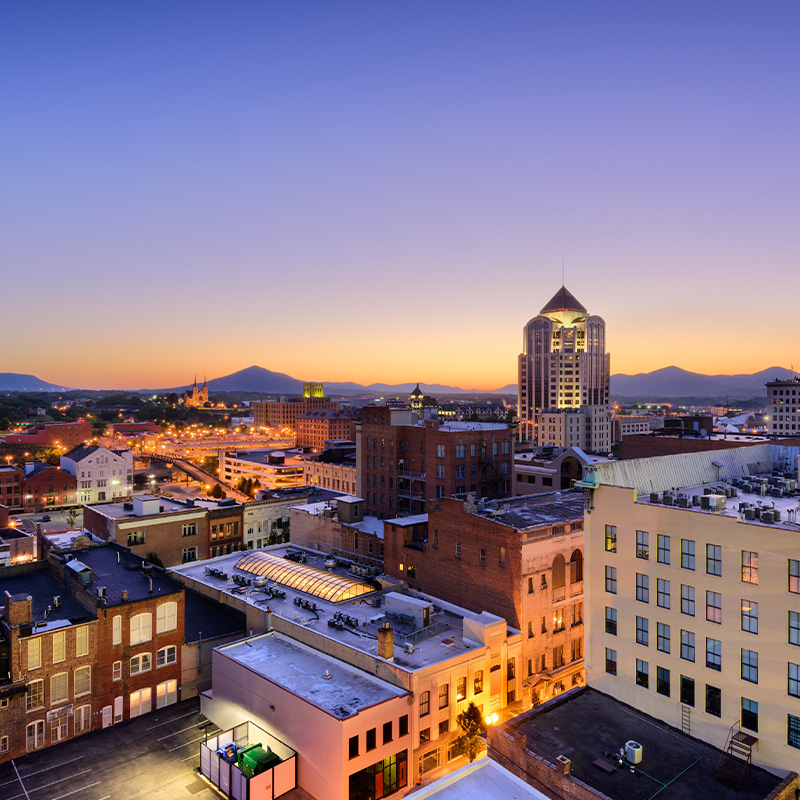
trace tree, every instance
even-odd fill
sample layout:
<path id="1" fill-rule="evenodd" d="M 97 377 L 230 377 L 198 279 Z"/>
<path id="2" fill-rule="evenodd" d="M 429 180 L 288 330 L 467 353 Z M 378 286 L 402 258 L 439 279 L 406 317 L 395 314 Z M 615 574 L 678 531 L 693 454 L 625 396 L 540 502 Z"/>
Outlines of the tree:
<path id="1" fill-rule="evenodd" d="M 0 420 L 0 430 L 6 431 L 10 429 L 11 424 L 8 417 L 2 417 Z"/>
<path id="2" fill-rule="evenodd" d="M 74 528 L 77 518 L 80 512 L 77 508 L 72 507 L 67 510 L 66 515 L 70 528 Z"/>
<path id="3" fill-rule="evenodd" d="M 481 713 L 474 703 L 470 702 L 468 708 L 457 716 L 457 724 L 462 733 L 454 740 L 454 749 L 460 755 L 466 755 L 472 764 L 479 752 L 484 748 L 484 744 L 480 737 L 486 734 L 486 725 Z"/>
<path id="4" fill-rule="evenodd" d="M 222 489 L 219 483 L 216 483 L 209 493 L 210 496 L 216 499 L 222 499 L 226 497 L 226 493 Z"/>
<path id="5" fill-rule="evenodd" d="M 252 496 L 253 492 L 253 484 L 252 479 L 248 477 L 245 482 L 245 486 L 244 487 L 243 492 L 249 496 Z"/>
<path id="6" fill-rule="evenodd" d="M 164 568 L 164 565 L 160 558 L 153 552 L 149 552 L 147 556 L 147 561 L 151 564 L 155 566 L 160 568 Z"/>

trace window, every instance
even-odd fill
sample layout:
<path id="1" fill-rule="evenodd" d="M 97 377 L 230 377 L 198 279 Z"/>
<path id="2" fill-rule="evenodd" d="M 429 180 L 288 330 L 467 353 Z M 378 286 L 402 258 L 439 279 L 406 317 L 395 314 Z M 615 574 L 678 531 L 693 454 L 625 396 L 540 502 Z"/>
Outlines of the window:
<path id="1" fill-rule="evenodd" d="M 89 693 L 91 690 L 91 666 L 83 666 L 76 669 L 74 675 L 74 695 L 77 696 Z"/>
<path id="2" fill-rule="evenodd" d="M 192 536 L 197 534 L 197 523 L 190 523 L 182 525 L 182 536 Z"/>
<path id="3" fill-rule="evenodd" d="M 747 698 L 742 697 L 741 700 L 741 726 L 754 732 L 758 733 L 758 703 Z"/>
<path id="4" fill-rule="evenodd" d="M 636 600 L 642 602 L 649 603 L 649 576 L 645 574 L 636 573 Z"/>
<path id="5" fill-rule="evenodd" d="M 680 702 L 693 708 L 695 704 L 695 681 L 691 678 L 681 675 L 680 678 Z"/>
<path id="6" fill-rule="evenodd" d="M 4 753 L 9 751 L 10 747 L 10 741 L 8 735 L 3 735 L 5 736 L 0 737 L 0 753 Z"/>
<path id="7" fill-rule="evenodd" d="M 130 658 L 130 675 L 133 676 L 151 670 L 151 653 L 143 653 Z"/>
<path id="8" fill-rule="evenodd" d="M 721 641 L 711 638 L 706 638 L 706 667 L 717 671 L 721 671 Z"/>
<path id="9" fill-rule="evenodd" d="M 649 688 L 649 667 L 648 662 L 638 659 L 636 659 L 636 685 L 640 686 L 644 688 Z"/>
<path id="10" fill-rule="evenodd" d="M 66 639 L 64 631 L 56 631 L 52 637 L 53 659 L 53 664 L 63 662 L 66 658 Z"/>
<path id="11" fill-rule="evenodd" d="M 636 558 L 648 560 L 649 558 L 649 533 L 646 531 L 636 530 Z"/>
<path id="12" fill-rule="evenodd" d="M 119 614 L 113 617 L 112 624 L 112 645 L 120 645 L 122 641 L 122 618 Z"/>
<path id="13" fill-rule="evenodd" d="M 461 558 L 461 546 L 460 542 L 456 542 L 455 547 L 455 557 L 457 558 Z"/>
<path id="14" fill-rule="evenodd" d="M 444 465 L 442 464 L 437 464 L 436 467 L 436 478 L 439 479 L 444 479 L 445 475 L 444 474 Z"/>
<path id="15" fill-rule="evenodd" d="M 641 644 L 647 646 L 649 643 L 649 622 L 647 618 L 636 616 L 636 640 L 637 644 Z"/>
<path id="16" fill-rule="evenodd" d="M 57 703 L 65 701 L 69 699 L 69 686 L 68 673 L 64 672 L 51 676 L 50 681 L 50 704 L 53 705 Z"/>
<path id="17" fill-rule="evenodd" d="M 605 609 L 605 632 L 615 636 L 617 635 L 617 611 L 615 608 L 607 607 Z"/>
<path id="18" fill-rule="evenodd" d="M 788 624 L 788 640 L 790 644 L 796 645 L 800 646 L 800 612 L 789 611 Z"/>
<path id="19" fill-rule="evenodd" d="M 692 616 L 695 616 L 695 589 L 693 586 L 681 585 L 681 613 Z"/>
<path id="20" fill-rule="evenodd" d="M 33 639 L 29 639 L 27 643 L 28 669 L 31 670 L 41 668 L 41 638 L 35 638 Z"/>
<path id="21" fill-rule="evenodd" d="M 605 551 L 617 553 L 617 531 L 616 526 L 605 525 Z"/>
<path id="22" fill-rule="evenodd" d="M 800 665 L 789 662 L 788 665 L 788 695 L 795 697 L 800 697 Z"/>
<path id="23" fill-rule="evenodd" d="M 152 640 L 152 613 L 141 613 L 130 618 L 130 644 L 133 645 Z"/>
<path id="24" fill-rule="evenodd" d="M 483 671 L 481 670 L 475 673 L 474 680 L 473 694 L 476 695 L 483 693 Z"/>
<path id="25" fill-rule="evenodd" d="M 145 531 L 135 531 L 127 534 L 127 544 L 129 547 L 139 545 L 143 545 L 145 542 Z M 98 499 L 105 499 L 104 497 Z"/>
<path id="26" fill-rule="evenodd" d="M 787 744 L 795 748 L 800 748 L 800 718 L 791 714 L 787 714 Z"/>
<path id="27" fill-rule="evenodd" d="M 483 547 L 480 550 L 479 562 L 481 566 L 485 566 L 486 562 L 486 551 Z"/>
<path id="28" fill-rule="evenodd" d="M 76 629 L 76 656 L 80 657 L 88 655 L 89 651 L 89 626 L 82 626 L 77 628 Z"/>
<path id="29" fill-rule="evenodd" d="M 506 562 L 506 547 L 501 545 L 499 548 L 499 554 L 498 561 L 499 565 L 504 566 Z"/>
<path id="30" fill-rule="evenodd" d="M 176 663 L 177 659 L 177 650 L 176 646 L 172 645 L 159 649 L 156 654 L 156 667 L 159 668 Z"/>
<path id="31" fill-rule="evenodd" d="M 44 746 L 44 726 L 45 724 L 43 720 L 39 720 L 26 725 L 26 747 L 28 751 L 38 749 Z"/>
<path id="32" fill-rule="evenodd" d="M 458 444 L 455 448 L 455 458 L 465 458 L 465 444 Z"/>
<path id="33" fill-rule="evenodd" d="M 670 565 L 670 537 L 667 535 L 659 535 L 657 537 L 657 559 L 659 563 Z"/>
<path id="34" fill-rule="evenodd" d="M 160 634 L 177 628 L 177 602 L 168 602 L 158 606 L 156 616 L 156 632 Z"/>
<path id="35" fill-rule="evenodd" d="M 393 741 L 393 726 L 391 721 L 383 723 L 383 745 Z"/>
<path id="36" fill-rule="evenodd" d="M 670 609 L 670 582 L 671 581 L 659 578 L 657 581 L 657 605 L 662 608 Z"/>
<path id="37" fill-rule="evenodd" d="M 659 622 L 657 624 L 657 649 L 662 652 L 666 653 L 670 653 L 670 640 L 671 636 L 670 625 Z"/>
<path id="38" fill-rule="evenodd" d="M 706 544 L 706 573 L 715 576 L 721 576 L 721 546 L 712 544 Z"/>
<path id="39" fill-rule="evenodd" d="M 401 737 L 408 735 L 409 729 L 409 719 L 408 715 L 404 715 L 399 718 L 398 725 L 398 736 Z"/>
<path id="40" fill-rule="evenodd" d="M 376 728 L 371 728 L 366 731 L 366 736 L 365 749 L 367 752 L 372 750 L 376 748 L 377 744 L 377 737 Z"/>
<path id="41" fill-rule="evenodd" d="M 695 568 L 695 540 L 681 539 L 681 567 L 685 569 L 694 570 Z"/>
<path id="42" fill-rule="evenodd" d="M 681 648 L 680 657 L 685 660 L 693 662 L 695 661 L 695 634 L 689 631 L 681 630 L 680 634 L 681 644 Z"/>
<path id="43" fill-rule="evenodd" d="M 656 692 L 669 698 L 670 694 L 670 672 L 668 669 L 661 667 L 657 667 L 657 675 Z"/>
<path id="44" fill-rule="evenodd" d="M 800 593 L 800 560 L 789 559 L 788 564 L 788 590 L 792 593 Z"/>
<path id="45" fill-rule="evenodd" d="M 746 632 L 758 634 L 758 603 L 743 599 L 741 602 L 741 629 Z"/>
<path id="46" fill-rule="evenodd" d="M 754 683 L 758 683 L 758 653 L 747 649 L 741 649 L 741 678 L 746 681 Z"/>
<path id="47" fill-rule="evenodd" d="M 617 592 L 617 571 L 616 567 L 605 566 L 605 591 L 609 593 L 616 594 Z"/>
<path id="48" fill-rule="evenodd" d="M 440 710 L 449 706 L 449 683 L 445 683 L 439 686 L 438 696 L 439 700 L 439 706 Z"/>
<path id="49" fill-rule="evenodd" d="M 706 619 L 711 622 L 721 624 L 721 594 L 716 592 L 706 591 Z"/>
<path id="50" fill-rule="evenodd" d="M 354 736 L 349 738 L 349 758 L 352 759 L 359 755 L 359 736 Z"/>
<path id="51" fill-rule="evenodd" d="M 430 741 L 430 728 L 420 729 L 420 744 L 426 743 L 426 742 Z M 433 751 L 436 752 L 438 756 L 438 751 Z"/>
<path id="52" fill-rule="evenodd" d="M 741 551 L 742 577 L 742 581 L 748 583 L 758 585 L 758 553 L 749 551 Z"/>
<path id="53" fill-rule="evenodd" d="M 114 681 L 121 680 L 122 676 L 122 660 L 117 661 L 113 662 L 112 673 L 112 678 Z"/>
<path id="54" fill-rule="evenodd" d="M 27 685 L 26 706 L 26 710 L 30 711 L 44 706 L 44 681 L 40 679 L 41 680 L 34 680 Z"/>
<path id="55" fill-rule="evenodd" d="M 193 547 L 183 548 L 182 551 L 182 563 L 187 563 L 195 561 L 198 559 L 198 550 L 197 545 Z"/>
<path id="56" fill-rule="evenodd" d="M 430 691 L 426 691 L 421 693 L 420 698 L 420 709 L 419 713 L 421 717 L 428 715 L 430 712 Z"/>
<path id="57" fill-rule="evenodd" d="M 605 671 L 610 674 L 615 675 L 617 674 L 617 651 L 609 648 L 605 648 Z"/>
<path id="58" fill-rule="evenodd" d="M 440 721 L 438 731 L 440 736 L 447 734 L 449 731 L 449 720 Z"/>
<path id="59" fill-rule="evenodd" d="M 437 444 L 436 447 L 436 457 L 439 458 L 444 458 L 445 456 L 445 445 L 443 444 Z"/>
<path id="60" fill-rule="evenodd" d="M 705 709 L 706 713 L 710 714 L 717 717 L 721 717 L 721 689 L 710 685 L 706 685 L 706 692 Z"/>
<path id="61" fill-rule="evenodd" d="M 147 713 L 151 710 L 151 688 L 145 688 L 130 694 L 130 717 L 133 718 L 142 714 Z"/>

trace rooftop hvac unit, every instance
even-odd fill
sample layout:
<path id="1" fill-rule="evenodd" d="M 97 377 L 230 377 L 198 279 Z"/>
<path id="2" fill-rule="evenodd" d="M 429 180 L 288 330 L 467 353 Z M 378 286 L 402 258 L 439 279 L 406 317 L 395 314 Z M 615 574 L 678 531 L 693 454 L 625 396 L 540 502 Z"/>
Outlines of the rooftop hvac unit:
<path id="1" fill-rule="evenodd" d="M 628 740 L 625 745 L 626 758 L 628 762 L 635 765 L 641 763 L 643 752 L 642 745 L 634 740 Z"/>
<path id="2" fill-rule="evenodd" d="M 675 506 L 675 496 L 670 493 L 665 492 L 663 497 L 663 501 L 664 505 L 671 506 Z"/>
<path id="3" fill-rule="evenodd" d="M 414 644 L 411 642 L 406 642 L 403 646 L 404 652 L 408 654 L 412 654 L 414 651 Z"/>

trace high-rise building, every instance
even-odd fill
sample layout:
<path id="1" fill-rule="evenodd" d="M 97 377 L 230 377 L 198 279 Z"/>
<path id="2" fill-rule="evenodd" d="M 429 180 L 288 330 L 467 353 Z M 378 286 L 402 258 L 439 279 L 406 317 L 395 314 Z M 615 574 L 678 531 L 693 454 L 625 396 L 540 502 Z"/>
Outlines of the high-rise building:
<path id="1" fill-rule="evenodd" d="M 563 286 L 524 328 L 523 351 L 519 356 L 518 407 L 522 435 L 542 445 L 577 447 L 597 452 L 608 450 L 613 440 L 609 408 L 610 357 L 605 350 L 605 322 L 600 316 L 588 314 L 587 309 Z"/>
<path id="2" fill-rule="evenodd" d="M 778 379 L 771 381 L 766 384 L 768 396 L 767 423 L 767 432 L 771 434 L 784 435 L 800 433 L 800 378 L 794 377 L 787 379 Z"/>

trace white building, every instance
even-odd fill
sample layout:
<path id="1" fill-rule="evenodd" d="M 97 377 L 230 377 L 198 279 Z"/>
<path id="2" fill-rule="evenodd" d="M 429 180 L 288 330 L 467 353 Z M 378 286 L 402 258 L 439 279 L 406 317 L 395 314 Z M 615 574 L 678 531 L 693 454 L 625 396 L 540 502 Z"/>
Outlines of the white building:
<path id="1" fill-rule="evenodd" d="M 767 430 L 768 434 L 787 435 L 800 435 L 800 378 L 796 377 L 791 379 L 770 381 L 766 384 L 768 397 L 767 414 Z"/>
<path id="2" fill-rule="evenodd" d="M 250 479 L 262 489 L 274 489 L 301 486 L 305 483 L 304 467 L 305 461 L 297 450 L 257 450 L 234 452 L 222 452 L 220 456 L 220 478 L 229 485 L 235 486 L 241 478 Z"/>
<path id="3" fill-rule="evenodd" d="M 84 504 L 108 502 L 133 496 L 133 455 L 128 449 L 114 450 L 94 445 L 80 445 L 60 457 L 60 468 L 76 477 L 77 483 L 76 502 Z"/>

